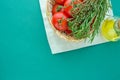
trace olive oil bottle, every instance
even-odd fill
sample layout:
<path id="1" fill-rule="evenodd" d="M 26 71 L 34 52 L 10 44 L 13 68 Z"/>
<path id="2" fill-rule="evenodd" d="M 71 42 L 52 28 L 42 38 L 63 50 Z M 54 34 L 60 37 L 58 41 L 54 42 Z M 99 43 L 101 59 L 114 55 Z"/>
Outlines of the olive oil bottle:
<path id="1" fill-rule="evenodd" d="M 106 19 L 105 19 L 102 24 L 101 32 L 104 38 L 110 41 L 116 41 L 120 39 L 120 18 L 110 17 Z"/>

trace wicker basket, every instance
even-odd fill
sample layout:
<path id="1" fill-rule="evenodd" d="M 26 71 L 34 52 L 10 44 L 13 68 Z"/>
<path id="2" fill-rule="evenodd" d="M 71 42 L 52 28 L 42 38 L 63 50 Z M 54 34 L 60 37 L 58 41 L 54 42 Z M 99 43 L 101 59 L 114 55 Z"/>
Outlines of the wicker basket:
<path id="1" fill-rule="evenodd" d="M 75 39 L 74 37 L 67 35 L 63 32 L 56 30 L 53 25 L 51 21 L 52 19 L 52 7 L 55 3 L 55 0 L 47 0 L 47 11 L 46 12 L 48 20 L 49 21 L 51 26 L 54 30 L 57 35 L 62 38 L 68 41 L 82 41 L 84 39 Z"/>

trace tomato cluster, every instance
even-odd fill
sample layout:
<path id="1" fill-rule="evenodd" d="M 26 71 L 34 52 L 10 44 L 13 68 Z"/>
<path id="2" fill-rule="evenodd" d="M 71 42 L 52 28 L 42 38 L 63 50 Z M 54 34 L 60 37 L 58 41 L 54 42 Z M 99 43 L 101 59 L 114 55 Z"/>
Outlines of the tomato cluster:
<path id="1" fill-rule="evenodd" d="M 52 23 L 56 29 L 60 31 L 64 31 L 66 34 L 70 34 L 72 32 L 69 28 L 68 26 L 68 22 L 67 19 L 72 17 L 71 11 L 73 8 L 72 4 L 71 6 L 72 0 L 55 0 L 55 3 L 52 9 L 52 16 L 53 14 L 52 19 Z M 74 4 L 78 4 L 79 2 L 83 2 L 83 0 L 75 0 L 74 3 Z"/>

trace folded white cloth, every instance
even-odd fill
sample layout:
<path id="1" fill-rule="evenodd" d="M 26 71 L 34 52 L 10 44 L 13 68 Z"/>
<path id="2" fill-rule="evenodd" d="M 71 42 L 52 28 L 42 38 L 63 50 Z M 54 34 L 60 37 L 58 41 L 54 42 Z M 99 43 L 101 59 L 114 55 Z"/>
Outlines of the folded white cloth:
<path id="1" fill-rule="evenodd" d="M 107 42 L 109 42 L 105 40 L 101 35 L 102 34 L 99 34 L 97 35 L 92 43 L 84 42 L 85 41 L 79 42 L 73 42 L 67 41 L 63 39 L 58 36 L 57 35 L 51 27 L 51 26 L 48 21 L 46 14 L 46 6 L 47 0 L 39 0 L 40 4 L 40 6 L 42 14 L 45 27 L 47 38 L 53 55 L 54 54 L 63 52 L 73 50 L 82 48 L 95 45 Z M 111 9 L 108 11 L 108 15 L 114 16 L 113 15 L 113 11 Z"/>

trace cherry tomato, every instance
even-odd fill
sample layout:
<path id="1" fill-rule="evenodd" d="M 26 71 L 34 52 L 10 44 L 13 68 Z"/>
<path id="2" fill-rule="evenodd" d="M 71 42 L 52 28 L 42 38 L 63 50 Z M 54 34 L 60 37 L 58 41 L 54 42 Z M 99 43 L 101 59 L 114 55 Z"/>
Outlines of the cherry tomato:
<path id="1" fill-rule="evenodd" d="M 68 29 L 69 30 L 67 30 L 64 32 L 68 35 L 72 33 L 72 31 Z"/>
<path id="2" fill-rule="evenodd" d="M 64 4 L 64 6 L 69 6 L 71 4 L 72 0 L 66 0 Z"/>
<path id="3" fill-rule="evenodd" d="M 64 11 L 66 13 L 68 17 L 72 17 L 72 16 L 71 13 L 72 15 L 71 11 L 73 8 L 72 3 L 71 5 L 72 1 L 73 0 L 66 0 L 64 4 L 64 8 L 65 6 Z M 83 0 L 76 0 L 73 2 L 75 5 L 81 3 L 79 2 L 83 2 Z"/>
<path id="4" fill-rule="evenodd" d="M 71 4 L 71 0 L 66 0 L 64 4 L 64 11 L 67 15 L 69 17 L 73 17 L 71 15 L 71 11 L 73 7 L 73 6 L 69 4 Z"/>
<path id="5" fill-rule="evenodd" d="M 70 6 L 72 1 L 73 0 L 66 0 L 64 4 L 64 6 Z M 77 4 L 79 4 L 81 1 L 81 3 L 85 0 L 76 0 L 72 3 Z"/>
<path id="6" fill-rule="evenodd" d="M 56 2 L 57 3 L 63 5 L 66 0 L 55 0 Z"/>
<path id="7" fill-rule="evenodd" d="M 64 8 L 64 12 L 66 13 L 68 17 L 72 17 L 71 12 L 71 11 L 73 7 L 71 6 L 67 6 L 69 7 Z"/>
<path id="8" fill-rule="evenodd" d="M 62 31 L 66 31 L 68 28 L 67 16 L 62 12 L 58 12 L 54 14 L 52 18 L 52 23 L 57 30 Z"/>
<path id="9" fill-rule="evenodd" d="M 63 6 L 58 4 L 55 4 L 52 9 L 52 14 L 54 14 L 61 11 L 65 11 L 63 10 Z"/>

